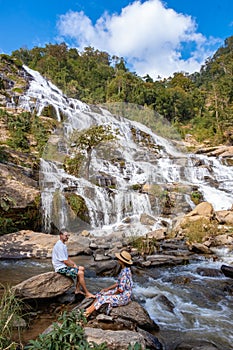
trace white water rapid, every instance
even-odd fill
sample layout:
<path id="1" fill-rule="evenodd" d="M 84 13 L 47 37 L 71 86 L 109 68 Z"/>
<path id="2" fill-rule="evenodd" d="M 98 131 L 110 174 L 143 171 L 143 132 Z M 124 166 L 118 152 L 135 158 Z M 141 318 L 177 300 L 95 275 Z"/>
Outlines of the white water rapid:
<path id="1" fill-rule="evenodd" d="M 42 207 L 44 219 L 44 232 L 50 232 L 52 223 L 59 229 L 65 226 L 77 232 L 86 223 L 73 217 L 65 199 L 65 193 L 70 190 L 84 199 L 89 213 L 90 228 L 97 234 L 100 229 L 102 233 L 116 229 L 120 225 L 124 225 L 125 218 L 130 218 L 132 230 L 138 234 L 143 234 L 144 230 L 139 223 L 140 214 L 148 214 L 154 217 L 155 223 L 154 228 L 160 227 L 160 220 L 167 220 L 162 214 L 161 199 L 170 185 L 184 188 L 180 192 L 180 201 L 190 210 L 194 205 L 190 198 L 191 189 L 196 189 L 203 195 L 203 199 L 211 203 L 215 210 L 228 209 L 233 205 L 233 167 L 224 165 L 221 159 L 187 153 L 177 150 L 170 141 L 158 136 L 145 126 L 139 123 L 113 115 L 105 109 L 89 106 L 77 100 L 68 98 L 55 86 L 43 78 L 39 73 L 24 67 L 31 76 L 30 86 L 27 92 L 20 100 L 20 106 L 29 111 L 34 110 L 39 116 L 47 106 L 53 106 L 58 121 L 62 121 L 63 128 L 48 140 L 47 150 L 41 160 L 40 184 L 42 193 Z M 108 125 L 117 135 L 117 141 L 96 148 L 92 153 L 89 179 L 77 178 L 66 173 L 62 164 L 67 153 L 71 154 L 72 150 L 68 146 L 68 140 L 73 131 L 86 129 L 93 125 Z M 148 191 L 138 191 L 133 187 L 141 185 L 157 187 L 158 195 L 152 204 Z"/>

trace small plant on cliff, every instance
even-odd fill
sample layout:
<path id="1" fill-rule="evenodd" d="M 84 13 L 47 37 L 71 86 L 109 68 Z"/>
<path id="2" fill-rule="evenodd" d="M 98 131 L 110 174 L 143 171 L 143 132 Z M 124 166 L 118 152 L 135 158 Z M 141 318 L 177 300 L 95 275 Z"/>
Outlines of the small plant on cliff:
<path id="1" fill-rule="evenodd" d="M 14 199 L 6 195 L 3 195 L 0 199 L 0 209 L 5 210 L 3 211 L 7 211 L 11 208 L 10 207 L 15 205 L 16 204 Z"/>
<path id="2" fill-rule="evenodd" d="M 17 329 L 18 333 L 17 339 L 20 339 L 20 327 L 16 324 L 20 324 L 20 320 L 22 316 L 23 304 L 15 296 L 14 292 L 9 287 L 5 287 L 2 297 L 0 301 L 0 349 L 4 350 L 8 349 L 9 350 L 16 350 L 20 345 L 13 340 L 13 334 L 15 335 Z"/>
<path id="3" fill-rule="evenodd" d="M 85 157 L 80 153 L 82 152 L 77 152 L 74 157 L 68 157 L 68 156 L 65 158 L 64 165 L 63 165 L 66 172 L 77 177 L 81 176 L 81 171 L 83 162 Z"/>
<path id="4" fill-rule="evenodd" d="M 86 339 L 85 333 L 83 327 L 87 323 L 81 311 L 80 313 L 73 311 L 69 313 L 65 312 L 59 317 L 58 322 L 53 324 L 53 327 L 51 331 L 45 334 L 40 334 L 36 340 L 30 340 L 29 344 L 24 349 L 31 350 L 55 350 L 59 349 L 68 350 L 81 350 L 79 349 L 88 350 L 106 350 L 108 349 L 105 343 L 99 344 L 99 345 L 93 342 L 88 343 Z"/>
<path id="5" fill-rule="evenodd" d="M 191 199 L 193 202 L 193 203 L 197 205 L 198 204 L 203 200 L 203 198 L 202 194 L 198 191 L 193 191 L 191 194 Z"/>

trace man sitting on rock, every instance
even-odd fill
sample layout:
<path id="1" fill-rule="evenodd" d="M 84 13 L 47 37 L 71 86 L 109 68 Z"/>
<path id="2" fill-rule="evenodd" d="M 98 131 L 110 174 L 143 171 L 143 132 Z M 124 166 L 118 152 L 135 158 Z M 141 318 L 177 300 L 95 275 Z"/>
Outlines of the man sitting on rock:
<path id="1" fill-rule="evenodd" d="M 60 239 L 56 243 L 53 248 L 52 255 L 52 263 L 55 271 L 71 278 L 76 281 L 75 294 L 84 294 L 88 298 L 95 298 L 95 296 L 91 293 L 87 289 L 84 277 L 84 270 L 85 270 L 83 266 L 77 266 L 75 262 L 71 260 L 69 256 L 68 257 L 68 252 L 67 247 L 65 243 L 69 240 L 69 233 L 62 230 L 60 233 Z M 82 287 L 82 292 L 80 288 L 80 287 Z"/>

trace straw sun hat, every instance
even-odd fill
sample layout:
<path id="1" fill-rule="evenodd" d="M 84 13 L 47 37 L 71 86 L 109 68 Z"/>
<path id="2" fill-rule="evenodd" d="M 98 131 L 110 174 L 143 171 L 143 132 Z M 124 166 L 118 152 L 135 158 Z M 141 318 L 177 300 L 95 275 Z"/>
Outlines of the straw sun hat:
<path id="1" fill-rule="evenodd" d="M 133 264 L 133 263 L 130 253 L 127 252 L 127 251 L 123 251 L 119 253 L 115 253 L 116 258 L 120 260 L 125 263 L 130 265 Z"/>

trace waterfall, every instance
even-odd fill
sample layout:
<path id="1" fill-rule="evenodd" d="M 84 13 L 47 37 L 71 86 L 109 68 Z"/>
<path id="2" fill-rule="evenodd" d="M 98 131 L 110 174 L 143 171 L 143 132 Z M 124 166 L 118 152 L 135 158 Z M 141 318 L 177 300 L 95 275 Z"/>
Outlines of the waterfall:
<path id="1" fill-rule="evenodd" d="M 62 123 L 62 131 L 52 136 L 48 143 L 57 143 L 57 149 L 53 155 L 54 159 L 49 158 L 45 151 L 41 160 L 40 183 L 41 191 L 42 209 L 44 220 L 44 232 L 50 232 L 52 223 L 59 228 L 66 226 L 77 232 L 86 223 L 74 216 L 70 210 L 65 197 L 66 192 L 72 188 L 72 192 L 84 199 L 88 211 L 90 228 L 97 229 L 106 226 L 112 226 L 121 225 L 126 218 L 133 221 L 140 220 L 141 214 L 147 214 L 155 217 L 155 224 L 151 229 L 159 226 L 159 221 L 166 219 L 170 221 L 169 217 L 165 218 L 161 206 L 164 205 L 165 198 L 170 186 L 177 187 L 177 191 L 182 187 L 179 195 L 180 201 L 187 209 L 191 210 L 193 206 L 190 196 L 192 189 L 196 189 L 202 194 L 203 199 L 212 203 L 215 210 L 228 209 L 233 205 L 233 167 L 224 165 L 221 159 L 183 152 L 177 149 L 169 140 L 157 135 L 144 125 L 112 114 L 107 110 L 99 107 L 91 107 L 77 100 L 66 97 L 57 87 L 43 78 L 39 73 L 24 67 L 31 78 L 30 86 L 26 94 L 20 98 L 19 105 L 26 110 L 33 111 L 40 115 L 45 107 L 53 106 L 57 120 Z M 72 149 L 69 149 L 67 141 L 74 130 L 86 129 L 94 125 L 103 125 L 110 126 L 117 136 L 117 141 L 94 148 L 91 159 L 89 179 L 69 175 L 64 170 L 62 160 L 66 154 L 72 155 Z M 142 191 L 143 185 L 148 185 L 149 191 Z"/>
<path id="2" fill-rule="evenodd" d="M 217 159 L 213 157 L 208 157 L 201 155 L 197 155 L 194 157 L 193 155 L 188 157 L 188 166 L 185 168 L 186 176 L 193 184 L 197 185 L 202 193 L 205 200 L 213 204 L 214 209 L 217 210 L 230 209 L 233 203 L 232 200 L 233 171 L 233 167 L 229 167 L 221 163 L 221 159 Z"/>

